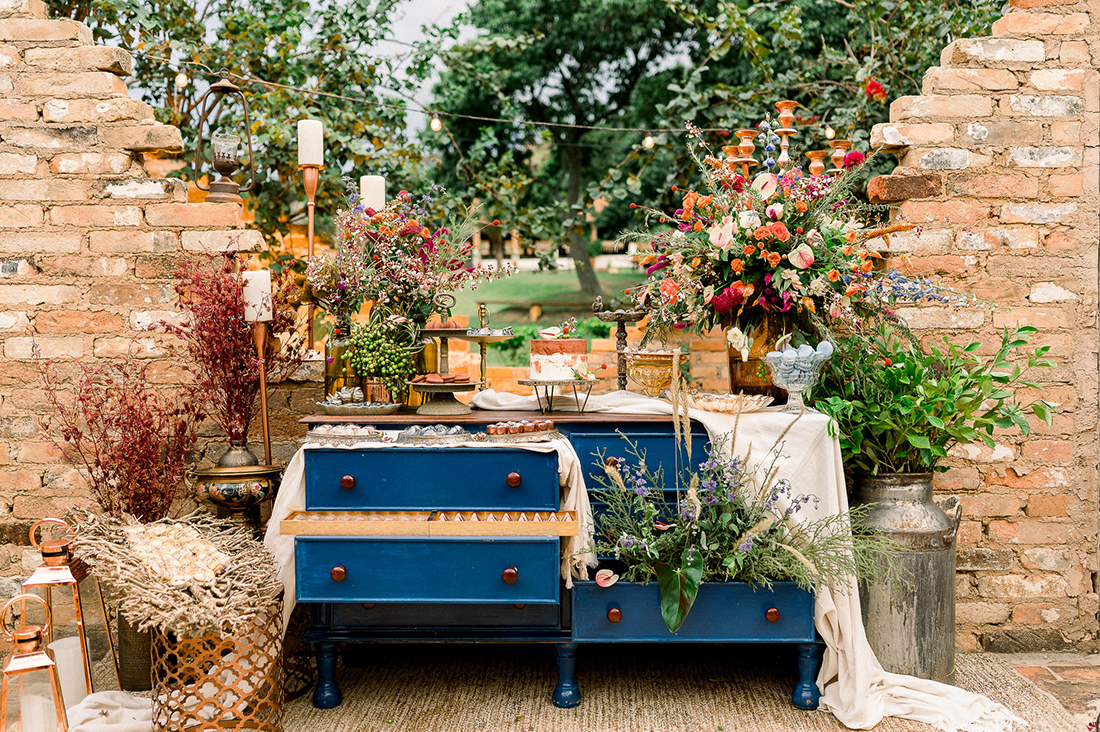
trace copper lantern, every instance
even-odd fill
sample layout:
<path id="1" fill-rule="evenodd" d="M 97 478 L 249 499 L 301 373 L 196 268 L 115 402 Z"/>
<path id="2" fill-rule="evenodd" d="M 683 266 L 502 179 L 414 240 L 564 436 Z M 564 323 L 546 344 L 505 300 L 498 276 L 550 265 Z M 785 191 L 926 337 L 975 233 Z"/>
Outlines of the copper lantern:
<path id="1" fill-rule="evenodd" d="M 211 135 L 210 144 L 213 149 L 213 167 L 220 177 L 206 188 L 198 178 L 202 142 L 197 146 L 194 167 L 196 175 L 196 185 L 200 190 L 209 191 L 206 202 L 241 203 L 240 193 L 251 190 L 255 183 L 254 157 L 251 145 L 251 127 L 247 99 L 240 88 L 224 77 L 210 86 L 198 103 L 198 108 L 202 110 L 198 126 L 197 137 L 201 142 L 203 126 L 211 111 L 226 99 L 238 97 L 243 108 L 244 124 L 244 139 L 247 145 L 249 154 L 248 167 L 250 178 L 248 185 L 242 188 L 230 178 L 239 169 L 238 147 L 242 138 L 236 134 L 218 133 Z M 207 97 L 213 96 L 213 102 L 207 103 Z"/>

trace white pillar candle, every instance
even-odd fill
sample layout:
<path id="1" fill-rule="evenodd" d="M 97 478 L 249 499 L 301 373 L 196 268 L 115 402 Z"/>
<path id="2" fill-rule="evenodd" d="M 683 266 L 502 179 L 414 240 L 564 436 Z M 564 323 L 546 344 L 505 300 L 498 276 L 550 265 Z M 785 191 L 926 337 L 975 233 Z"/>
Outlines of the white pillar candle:
<path id="1" fill-rule="evenodd" d="M 303 119 L 297 122 L 298 140 L 298 166 L 309 165 L 315 165 L 319 166 L 324 164 L 324 143 L 323 122 L 319 120 Z"/>
<path id="2" fill-rule="evenodd" d="M 18 693 L 19 718 L 24 732 L 56 732 L 58 728 L 56 707 L 51 687 L 48 682 L 36 680 L 25 683 Z M 44 672 L 36 672 L 30 675 L 44 679 Z M 5 725 L 8 720 L 3 720 Z"/>
<path id="3" fill-rule="evenodd" d="M 71 636 L 54 641 L 48 646 L 52 653 L 57 666 L 64 702 L 66 709 L 73 707 L 84 699 L 87 695 L 87 689 L 79 636 Z"/>
<path id="4" fill-rule="evenodd" d="M 271 272 L 266 269 L 242 272 L 244 288 L 244 319 L 249 322 L 264 321 L 269 321 L 273 319 Z"/>
<path id="5" fill-rule="evenodd" d="M 385 208 L 386 202 L 386 184 L 384 176 L 372 175 L 361 176 L 360 185 L 361 204 L 366 208 L 370 208 L 376 211 L 380 211 Z"/>

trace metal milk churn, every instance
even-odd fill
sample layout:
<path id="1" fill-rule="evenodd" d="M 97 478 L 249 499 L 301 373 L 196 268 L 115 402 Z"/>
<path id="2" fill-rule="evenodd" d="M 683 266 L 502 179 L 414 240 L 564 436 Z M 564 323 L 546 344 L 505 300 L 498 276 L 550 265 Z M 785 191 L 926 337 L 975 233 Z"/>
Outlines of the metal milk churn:
<path id="1" fill-rule="evenodd" d="M 955 497 L 949 497 L 943 506 L 956 515 L 950 516 L 932 500 L 932 473 L 857 475 L 854 505 L 873 504 L 857 525 L 877 532 L 897 542 L 899 550 L 891 554 L 898 570 L 896 582 L 884 578 L 859 582 L 859 590 L 863 620 L 870 645 L 885 670 L 954 684 L 956 539 L 962 509 Z"/>

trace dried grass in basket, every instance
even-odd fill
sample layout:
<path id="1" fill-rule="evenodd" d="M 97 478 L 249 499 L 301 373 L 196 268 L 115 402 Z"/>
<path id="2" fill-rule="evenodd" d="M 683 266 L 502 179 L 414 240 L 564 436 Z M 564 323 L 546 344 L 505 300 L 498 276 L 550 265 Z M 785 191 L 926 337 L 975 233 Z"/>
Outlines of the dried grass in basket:
<path id="1" fill-rule="evenodd" d="M 225 555 L 225 565 L 207 581 L 170 582 L 154 573 L 137 555 L 128 541 L 126 529 L 138 524 L 135 519 L 118 519 L 83 509 L 73 509 L 70 514 L 74 531 L 73 551 L 75 556 L 92 566 L 110 593 L 119 603 L 119 611 L 142 630 L 155 629 L 161 632 L 189 636 L 238 632 L 249 626 L 270 606 L 271 598 L 280 592 L 272 556 L 252 535 L 251 529 L 232 525 L 201 511 L 178 519 L 164 519 L 147 525 L 190 527 Z M 164 550 L 171 551 L 170 543 Z"/>

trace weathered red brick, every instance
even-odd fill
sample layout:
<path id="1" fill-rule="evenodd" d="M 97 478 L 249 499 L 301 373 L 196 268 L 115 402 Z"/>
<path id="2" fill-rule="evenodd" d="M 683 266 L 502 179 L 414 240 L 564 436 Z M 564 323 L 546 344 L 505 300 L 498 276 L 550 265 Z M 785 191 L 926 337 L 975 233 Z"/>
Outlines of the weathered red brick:
<path id="1" fill-rule="evenodd" d="M 907 219 L 918 224 L 938 222 L 953 224 L 973 224 L 988 220 L 991 216 L 991 208 L 989 204 L 969 199 L 956 199 L 947 201 L 907 201 L 901 204 L 900 209 Z"/>
<path id="2" fill-rule="evenodd" d="M 29 66 L 39 67 L 56 71 L 82 72 L 87 71 L 106 71 L 122 76 L 129 76 L 132 72 L 132 56 L 123 49 L 107 46 L 78 46 L 76 47 L 44 48 L 28 48 L 24 55 L 24 62 Z"/>
<path id="3" fill-rule="evenodd" d="M 1001 69 L 950 67 L 932 67 L 926 71 L 923 79 L 922 94 L 932 94 L 943 91 L 964 91 L 971 92 L 1014 90 L 1020 85 L 1012 71 Z"/>
<path id="4" fill-rule="evenodd" d="M 54 224 L 90 228 L 95 227 L 99 228 L 125 226 L 139 226 L 142 222 L 141 209 L 135 206 L 109 206 L 100 204 L 98 205 L 70 206 L 55 206 L 51 211 L 51 220 Z"/>
<path id="5" fill-rule="evenodd" d="M 1063 440 L 1029 440 L 1023 444 L 1023 458 L 1057 464 L 1072 464 L 1074 454 L 1072 442 Z"/>
<path id="6" fill-rule="evenodd" d="M 96 304 L 145 307 L 167 303 L 173 300 L 170 287 L 157 285 L 96 284 L 89 289 L 88 298 L 89 302 Z"/>
<path id="7" fill-rule="evenodd" d="M 1013 516 L 1019 513 L 1024 502 L 1016 496 L 992 494 L 980 494 L 982 495 L 960 497 L 964 515 L 981 517 L 1000 516 Z"/>
<path id="8" fill-rule="evenodd" d="M 1072 497 L 1066 494 L 1058 495 L 1034 495 L 1028 498 L 1026 514 L 1031 517 L 1064 517 L 1069 515 L 1069 508 L 1072 503 Z"/>
<path id="9" fill-rule="evenodd" d="M 15 41 L 28 43 L 39 41 L 61 41 L 74 40 L 86 44 L 91 44 L 92 38 L 90 29 L 87 25 L 68 19 L 55 19 L 51 20 L 37 19 L 13 19 L 0 20 L 0 41 Z"/>
<path id="10" fill-rule="evenodd" d="M 40 226 L 43 221 L 43 210 L 41 206 L 28 204 L 8 204 L 0 208 L 0 229 L 27 228 Z"/>
<path id="11" fill-rule="evenodd" d="M 123 330 L 126 324 L 121 315 L 99 311 L 86 311 L 56 310 L 35 314 L 35 327 L 37 331 L 45 333 L 55 332 L 66 333 L 96 333 L 113 332 Z"/>
<path id="12" fill-rule="evenodd" d="M 1011 35 L 1039 36 L 1058 35 L 1073 35 L 1083 33 L 1090 23 L 1088 13 L 1073 13 L 1065 14 L 1034 12 L 1010 12 L 993 23 L 992 32 L 993 36 Z"/>
<path id="13" fill-rule="evenodd" d="M 1083 195 L 1083 178 L 1081 172 L 1061 175 L 1051 175 L 1048 179 L 1047 189 L 1053 197 L 1078 197 Z"/>
<path id="14" fill-rule="evenodd" d="M 940 176 L 932 174 L 922 175 L 889 175 L 877 176 L 869 181 L 867 192 L 872 203 L 883 203 L 901 201 L 912 199 L 937 197 L 942 194 L 943 188 Z"/>
<path id="15" fill-rule="evenodd" d="M 993 324 L 999 328 L 1008 327 L 1012 328 L 1018 325 L 1028 325 L 1044 329 L 1059 328 L 1064 328 L 1068 326 L 1068 316 L 1064 310 L 1057 308 L 1039 308 L 1021 307 L 995 312 L 993 316 Z"/>
<path id="16" fill-rule="evenodd" d="M 236 204 L 220 203 L 216 204 L 204 203 L 191 204 L 174 203 L 151 205 L 145 209 L 146 221 L 151 226 L 176 227 L 233 227 L 239 223 L 241 212 L 240 206 Z"/>
<path id="17" fill-rule="evenodd" d="M 38 337 L 21 336 L 9 338 L 4 341 L 4 356 L 9 359 L 24 360 L 40 357 L 45 358 L 80 358 L 83 354 L 83 340 L 82 336 Z M 34 353 L 37 348 L 38 354 Z"/>
<path id="18" fill-rule="evenodd" d="M 157 151 L 174 152 L 183 152 L 183 143 L 181 133 L 177 127 L 162 124 L 156 125 L 125 126 L 104 128 L 101 132 L 102 143 L 107 147 L 147 152 Z"/>
<path id="19" fill-rule="evenodd" d="M 128 92 L 124 81 L 114 74 L 106 72 L 84 72 L 82 73 L 47 73 L 21 74 L 14 77 L 15 89 L 16 94 L 21 97 L 72 98 L 99 98 L 115 96 L 127 96 Z"/>
<path id="20" fill-rule="evenodd" d="M 65 153 L 54 156 L 50 162 L 50 169 L 52 173 L 69 174 L 111 174 L 118 175 L 124 173 L 131 167 L 131 156 L 123 153 Z"/>
<path id="21" fill-rule="evenodd" d="M 1021 173 L 988 173 L 967 178 L 954 177 L 951 182 L 951 191 L 955 194 L 961 196 L 972 196 L 984 198 L 996 198 L 1029 199 L 1038 197 L 1039 181 L 1038 177 Z"/>

